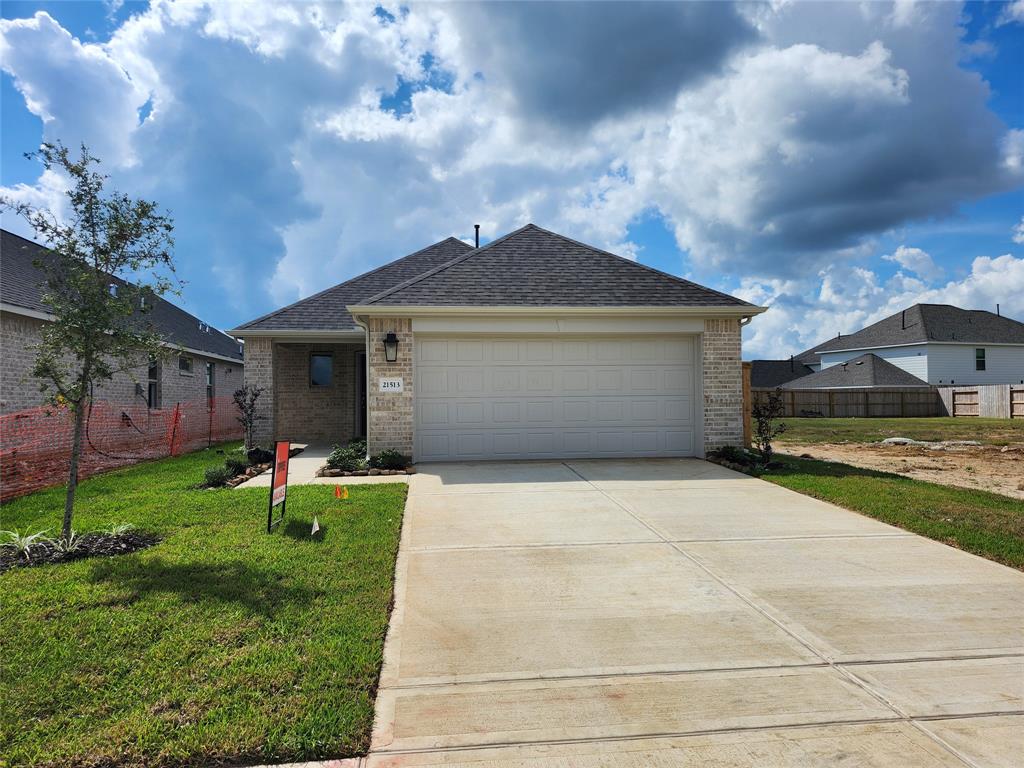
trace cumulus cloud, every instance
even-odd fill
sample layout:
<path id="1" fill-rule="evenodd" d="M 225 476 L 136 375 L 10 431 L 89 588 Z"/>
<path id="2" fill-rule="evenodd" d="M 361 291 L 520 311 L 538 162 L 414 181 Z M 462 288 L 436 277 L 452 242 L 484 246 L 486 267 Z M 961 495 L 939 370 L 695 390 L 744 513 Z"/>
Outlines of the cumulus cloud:
<path id="1" fill-rule="evenodd" d="M 924 279 L 931 280 L 941 277 L 943 270 L 937 265 L 929 254 L 921 249 L 901 245 L 891 254 L 884 255 L 882 258 L 897 264 L 904 269 L 914 273 Z"/>
<path id="2" fill-rule="evenodd" d="M 1001 25 L 1012 23 L 1024 23 L 1024 0 L 1012 0 L 1009 2 L 1005 3 L 997 23 Z"/>
<path id="3" fill-rule="evenodd" d="M 1012 234 L 1013 243 L 1024 244 L 1024 216 L 1022 216 L 1020 222 L 1014 226 Z"/>

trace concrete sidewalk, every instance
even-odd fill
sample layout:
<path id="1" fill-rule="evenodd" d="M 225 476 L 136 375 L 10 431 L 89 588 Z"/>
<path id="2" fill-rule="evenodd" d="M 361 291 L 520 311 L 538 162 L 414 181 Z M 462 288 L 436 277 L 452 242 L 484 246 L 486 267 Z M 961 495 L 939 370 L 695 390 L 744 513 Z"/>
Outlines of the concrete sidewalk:
<path id="1" fill-rule="evenodd" d="M 637 460 L 424 465 L 411 481 L 397 570 L 396 602 L 390 625 L 368 766 L 486 765 L 492 768 L 585 766 L 897 766 L 1021 766 L 1024 734 L 1024 574 L 716 465 L 694 460 Z"/>

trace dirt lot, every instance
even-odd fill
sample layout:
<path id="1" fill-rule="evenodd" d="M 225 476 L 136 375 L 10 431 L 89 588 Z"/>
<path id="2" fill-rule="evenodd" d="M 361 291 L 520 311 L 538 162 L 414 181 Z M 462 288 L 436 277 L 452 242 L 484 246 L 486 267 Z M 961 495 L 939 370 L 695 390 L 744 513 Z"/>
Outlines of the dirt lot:
<path id="1" fill-rule="evenodd" d="M 1013 444 L 1005 451 L 997 446 L 954 446 L 941 450 L 920 446 L 889 445 L 878 443 L 826 443 L 804 444 L 787 442 L 778 444 L 778 452 L 799 456 L 807 454 L 816 459 L 830 460 L 870 469 L 892 472 L 935 483 L 989 491 L 1024 500 L 1024 444 Z"/>

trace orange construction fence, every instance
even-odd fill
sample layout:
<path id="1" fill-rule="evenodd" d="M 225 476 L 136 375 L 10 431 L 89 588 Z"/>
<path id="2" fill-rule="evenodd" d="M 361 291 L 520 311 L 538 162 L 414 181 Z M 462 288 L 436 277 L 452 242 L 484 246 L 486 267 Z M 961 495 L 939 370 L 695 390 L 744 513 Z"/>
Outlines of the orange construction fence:
<path id="1" fill-rule="evenodd" d="M 100 401 L 87 405 L 79 479 L 108 470 L 144 461 L 176 455 L 223 441 L 241 439 L 243 430 L 237 420 L 238 410 L 229 396 L 180 403 L 160 410 L 149 409 L 144 403 L 128 404 Z M 46 405 L 0 416 L 0 500 L 4 501 L 41 489 L 66 483 L 69 470 L 73 431 L 73 415 L 69 409 Z"/>

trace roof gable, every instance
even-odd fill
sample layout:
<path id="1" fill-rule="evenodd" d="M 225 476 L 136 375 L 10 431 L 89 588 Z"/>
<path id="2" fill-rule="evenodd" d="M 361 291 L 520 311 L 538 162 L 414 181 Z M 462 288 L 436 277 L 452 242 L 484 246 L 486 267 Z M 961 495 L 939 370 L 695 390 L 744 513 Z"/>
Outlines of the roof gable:
<path id="1" fill-rule="evenodd" d="M 318 330 L 343 331 L 359 331 L 346 307 L 361 301 L 462 256 L 473 248 L 452 236 L 439 242 L 406 256 L 239 326 L 237 330 L 241 335 L 250 330 L 314 331 Z"/>
<path id="2" fill-rule="evenodd" d="M 834 365 L 782 384 L 782 389 L 804 389 L 850 387 L 870 387 L 889 386 L 894 387 L 917 386 L 929 386 L 926 382 L 872 353 L 867 353 L 840 364 Z"/>
<path id="3" fill-rule="evenodd" d="M 43 246 L 5 230 L 0 230 L 0 302 L 50 316 L 51 310 L 42 300 L 45 276 L 34 264 L 35 260 L 46 259 L 50 251 Z M 207 324 L 163 298 L 156 297 L 153 306 L 142 316 L 170 343 L 195 350 L 232 358 L 241 361 L 242 357 L 238 341 Z M 111 276 L 111 281 L 125 283 L 119 278 Z"/>
<path id="4" fill-rule="evenodd" d="M 753 307 L 748 302 L 634 262 L 533 225 L 528 225 L 364 301 L 365 305 L 392 306 L 571 306 L 579 307 L 682 306 L 710 307 L 715 306 Z"/>
<path id="5" fill-rule="evenodd" d="M 809 366 L 792 358 L 784 360 L 751 360 L 751 386 L 757 388 L 775 388 L 785 383 L 808 375 L 814 372 Z"/>

